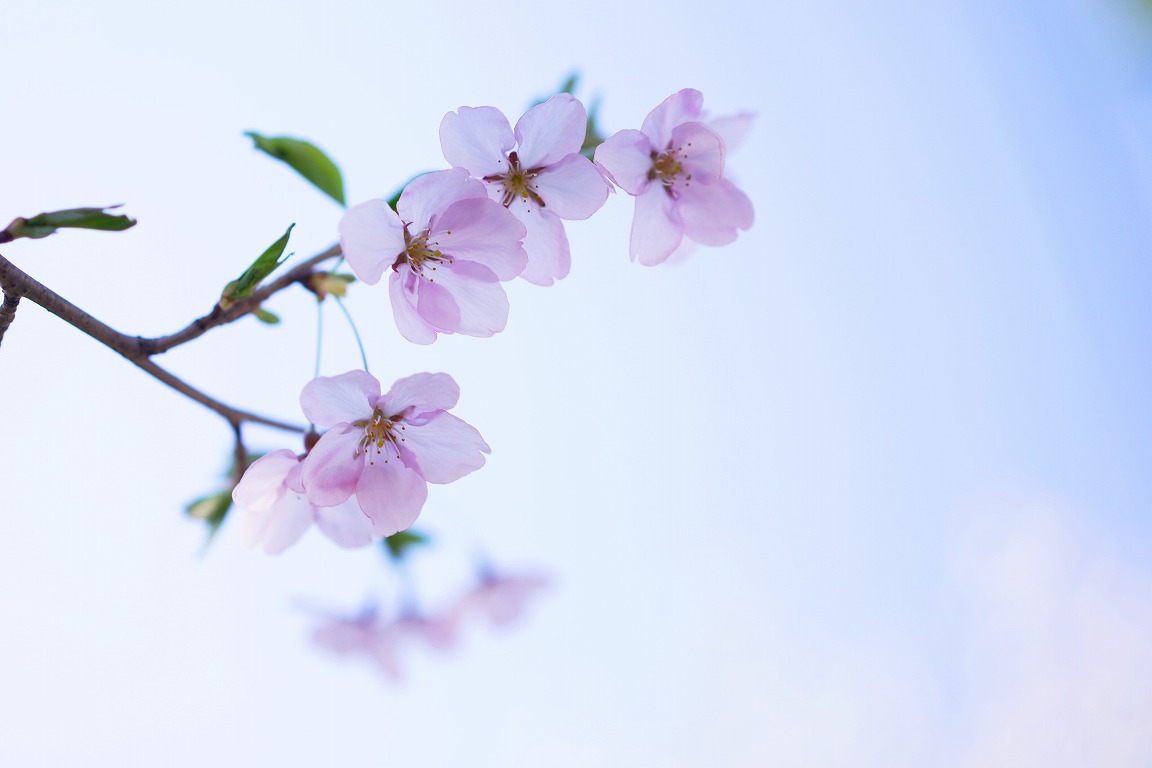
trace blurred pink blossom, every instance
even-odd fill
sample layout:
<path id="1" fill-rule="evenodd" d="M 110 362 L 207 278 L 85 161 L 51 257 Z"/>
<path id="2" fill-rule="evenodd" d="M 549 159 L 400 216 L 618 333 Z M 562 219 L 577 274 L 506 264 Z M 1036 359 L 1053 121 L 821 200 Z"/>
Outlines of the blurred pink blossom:
<path id="1" fill-rule="evenodd" d="M 492 626 L 507 626 L 519 619 L 532 599 L 541 591 L 549 586 L 549 580 L 542 576 L 530 574 L 510 575 L 499 575 L 486 571 L 477 585 L 454 603 L 452 612 L 458 621 L 476 615 L 485 618 Z"/>
<path id="2" fill-rule="evenodd" d="M 670 96 L 647 116 L 640 130 L 628 129 L 614 134 L 596 149 L 595 159 L 617 186 L 636 198 L 630 249 L 631 257 L 648 266 L 664 262 L 680 245 L 684 238 L 706 245 L 724 245 L 736 239 L 738 230 L 748 230 L 755 217 L 750 199 L 723 176 L 726 149 L 720 130 L 736 138 L 748 127 L 751 117 L 744 115 L 718 121 L 715 129 L 704 123 L 702 115 L 703 98 L 699 91 L 688 88 Z"/>
<path id="3" fill-rule="evenodd" d="M 492 107 L 463 107 L 444 116 L 440 128 L 441 147 L 449 163 L 484 181 L 491 198 L 506 206 L 527 229 L 524 245 L 529 263 L 520 276 L 534 284 L 549 285 L 569 274 L 570 252 L 562 220 L 584 220 L 601 208 L 611 188 L 593 164 L 580 154 L 587 125 L 587 113 L 581 102 L 564 92 L 528 110 L 512 129 L 503 113 Z"/>
<path id="4" fill-rule="evenodd" d="M 319 506 L 335 506 L 345 502 L 354 495 L 360 507 L 371 520 L 376 537 L 388 536 L 409 527 L 417 518 L 427 495 L 427 483 L 448 484 L 484 465 L 489 448 L 476 429 L 448 412 L 458 401 L 459 388 L 447 373 L 420 373 L 399 380 L 381 397 L 379 380 L 361 369 L 332 377 L 319 377 L 303 387 L 300 406 L 311 423 L 328 427 L 303 462 L 301 480 L 309 502 Z"/>
<path id="5" fill-rule="evenodd" d="M 307 500 L 301 481 L 301 459 L 290 450 L 282 449 L 267 454 L 251 464 L 233 491 L 233 501 L 244 513 L 242 520 L 242 535 L 250 546 L 258 546 L 270 554 L 278 554 L 297 542 L 313 522 L 329 538 L 344 548 L 368 545 L 373 539 L 373 525 L 353 497 L 335 506 L 320 507 Z"/>
<path id="6" fill-rule="evenodd" d="M 404 649 L 413 644 L 421 644 L 443 652 L 452 647 L 456 639 L 456 626 L 451 616 L 430 616 L 407 612 L 390 620 L 383 619 L 375 607 L 369 608 L 352 617 L 325 615 L 313 632 L 313 639 L 316 644 L 339 655 L 362 655 L 368 657 L 383 674 L 394 681 L 400 681 L 403 677 L 401 658 Z"/>
<path id="7" fill-rule="evenodd" d="M 431 344 L 439 333 L 489 337 L 505 328 L 509 309 L 507 297 L 499 282 L 513 279 L 523 271 L 527 258 L 521 243 L 526 233 L 523 225 L 500 204 L 488 199 L 484 186 L 461 168 L 421 175 L 406 186 L 394 212 L 384 200 L 371 200 L 348 209 L 338 226 L 343 254 L 359 279 L 368 284 L 376 284 L 390 267 L 389 292 L 398 329 L 405 338 L 416 343 Z"/>

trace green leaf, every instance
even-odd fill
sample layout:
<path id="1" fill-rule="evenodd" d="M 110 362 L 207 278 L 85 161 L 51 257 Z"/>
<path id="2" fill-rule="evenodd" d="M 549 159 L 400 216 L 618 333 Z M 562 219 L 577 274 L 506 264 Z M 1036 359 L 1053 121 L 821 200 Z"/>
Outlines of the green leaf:
<path id="1" fill-rule="evenodd" d="M 258 307 L 252 312 L 260 322 L 271 325 L 279 324 L 281 321 L 280 317 L 274 313 L 266 310 L 261 307 Z"/>
<path id="2" fill-rule="evenodd" d="M 39 239 L 53 234 L 60 228 L 78 228 L 109 231 L 122 231 L 134 226 L 137 222 L 129 216 L 113 214 L 106 212 L 121 206 L 115 206 L 68 209 L 58 211 L 41 213 L 31 218 L 17 218 L 0 233 L 0 243 L 20 238 Z"/>
<path id="3" fill-rule="evenodd" d="M 600 103 L 599 98 L 592 102 L 588 112 L 587 123 L 585 137 L 579 152 L 590 160 L 593 159 L 596 148 L 605 141 L 605 138 L 600 132 L 597 126 L 598 111 Z"/>
<path id="4" fill-rule="evenodd" d="M 265 250 L 239 278 L 228 283 L 223 292 L 219 303 L 222 309 L 226 309 L 234 303 L 251 295 L 257 286 L 281 264 L 289 257 L 281 258 L 288 242 L 292 230 L 295 224 L 289 226 L 284 235 Z"/>
<path id="5" fill-rule="evenodd" d="M 215 533 L 226 517 L 233 503 L 231 489 L 208 496 L 199 498 L 187 505 L 186 513 L 191 517 L 205 521 L 209 529 L 209 539 Z"/>
<path id="6" fill-rule="evenodd" d="M 342 206 L 346 205 L 341 172 L 336 164 L 321 150 L 309 142 L 289 137 L 268 137 L 251 131 L 244 134 L 253 139 L 255 146 L 269 155 L 286 163 L 306 179 Z"/>
<path id="7" fill-rule="evenodd" d="M 392 535 L 383 539 L 382 543 L 389 556 L 398 561 L 403 558 L 410 547 L 425 545 L 431 540 L 427 535 L 409 529 Z"/>
<path id="8" fill-rule="evenodd" d="M 574 71 L 564 80 L 556 91 L 548 96 L 534 100 L 531 106 L 535 106 L 545 103 L 551 96 L 562 93 L 574 94 L 579 81 L 579 73 Z"/>

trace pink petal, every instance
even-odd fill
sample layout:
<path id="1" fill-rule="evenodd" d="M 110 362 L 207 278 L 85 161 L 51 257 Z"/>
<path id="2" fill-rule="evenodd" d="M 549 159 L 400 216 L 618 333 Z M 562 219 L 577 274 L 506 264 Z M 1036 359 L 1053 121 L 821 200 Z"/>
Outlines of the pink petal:
<path id="1" fill-rule="evenodd" d="M 469 172 L 462 168 L 454 168 L 446 170 L 427 173 L 416 178 L 406 186 L 397 204 L 399 218 L 410 225 L 410 235 L 417 236 L 433 225 L 436 216 L 458 200 L 487 196 L 485 185 L 478 180 L 469 178 Z"/>
<path id="2" fill-rule="evenodd" d="M 754 113 L 745 112 L 734 115 L 726 116 L 706 121 L 709 126 L 720 136 L 724 143 L 726 153 L 732 152 L 742 144 L 751 128 L 756 116 Z"/>
<path id="3" fill-rule="evenodd" d="M 271 452 L 252 463 L 247 469 L 232 493 L 233 500 L 238 508 L 255 512 L 263 512 L 271 508 L 285 492 L 284 479 L 290 470 L 299 463 L 298 455 L 287 449 L 280 449 Z"/>
<path id="4" fill-rule="evenodd" d="M 585 220 L 601 208 L 607 198 L 610 188 L 591 161 L 577 153 L 569 155 L 542 171 L 535 180 L 535 187 L 549 211 L 563 219 L 574 220 Z"/>
<path id="5" fill-rule="evenodd" d="M 412 525 L 418 517 L 427 496 L 427 484 L 420 474 L 394 459 L 387 462 L 365 463 L 356 490 L 357 498 L 364 513 L 371 519 L 375 535 L 379 537 L 389 536 Z"/>
<path id="6" fill-rule="evenodd" d="M 422 425 L 410 425 L 405 434 L 407 449 L 418 464 L 419 473 L 429 482 L 443 484 L 452 482 L 484 465 L 485 459 L 483 454 L 490 453 L 489 447 L 475 428 L 450 413 L 443 413 Z"/>
<path id="7" fill-rule="evenodd" d="M 443 117 L 439 132 L 443 153 L 450 165 L 467 169 L 474 176 L 479 177 L 507 172 L 508 168 L 506 156 L 515 143 L 507 118 L 496 108 L 486 106 L 474 108 L 461 106 L 457 112 L 449 112 Z"/>
<path id="8" fill-rule="evenodd" d="M 460 325 L 461 311 L 453 291 L 446 288 L 434 279 L 421 279 L 418 290 L 417 311 L 423 321 L 437 331 L 443 333 L 452 333 L 457 331 Z M 446 268 L 438 272 L 448 272 Z"/>
<path id="9" fill-rule="evenodd" d="M 459 387 L 450 375 L 443 373 L 418 373 L 396 381 L 388 392 L 379 401 L 379 406 L 389 415 L 401 414 L 407 411 L 414 418 L 422 414 L 438 410 L 447 410 L 455 406 L 459 398 Z"/>
<path id="10" fill-rule="evenodd" d="M 358 618 L 354 619 L 347 619 L 339 617 L 327 617 L 324 623 L 314 629 L 313 640 L 319 645 L 338 654 L 347 654 L 353 652 L 370 652 L 371 644 L 374 630 L 374 625 Z"/>
<path id="11" fill-rule="evenodd" d="M 268 511 L 246 514 L 242 534 L 249 546 L 258 546 L 269 554 L 279 554 L 300 540 L 312 523 L 312 506 L 304 496 L 288 491 Z"/>
<path id="12" fill-rule="evenodd" d="M 696 122 L 689 122 L 676 127 L 672 133 L 672 146 L 683 168 L 682 172 L 676 177 L 674 186 L 678 191 L 689 185 L 710 184 L 721 178 L 724 166 L 724 152 L 723 143 L 719 136 L 704 124 Z"/>
<path id="13" fill-rule="evenodd" d="M 289 491 L 297 493 L 304 493 L 302 478 L 302 471 L 303 463 L 302 459 L 298 459 L 296 465 L 290 468 L 284 479 L 284 485 Z"/>
<path id="14" fill-rule="evenodd" d="M 670 144 L 673 129 L 682 123 L 699 120 L 703 102 L 703 94 L 693 89 L 684 89 L 669 97 L 651 111 L 642 124 L 641 131 L 650 138 L 655 148 L 659 150 L 665 149 Z"/>
<path id="15" fill-rule="evenodd" d="M 569 94 L 560 92 L 545 102 L 529 109 L 520 119 L 515 128 L 515 137 L 518 144 L 517 153 L 522 167 L 529 169 L 547 166 L 557 162 L 571 153 L 578 153 L 584 141 L 587 124 L 587 115 L 583 104 Z"/>
<path id="16" fill-rule="evenodd" d="M 485 616 L 493 626 L 502 626 L 510 624 L 522 615 L 528 602 L 539 591 L 549 586 L 548 580 L 539 576 L 526 575 L 522 576 L 494 576 L 487 579 L 458 601 L 453 610 L 454 615 L 462 618 L 475 611 Z"/>
<path id="17" fill-rule="evenodd" d="M 669 265 L 678 265 L 687 261 L 695 252 L 699 250 L 700 244 L 694 241 L 685 236 L 681 241 L 680 245 L 675 249 L 663 263 Z"/>
<path id="18" fill-rule="evenodd" d="M 360 280 L 370 285 L 376 284 L 387 267 L 391 266 L 399 254 L 405 251 L 402 222 L 383 200 L 370 200 L 350 208 L 341 219 L 338 225 L 342 252 L 352 270 Z"/>
<path id="19" fill-rule="evenodd" d="M 420 316 L 416 308 L 417 297 L 415 286 L 419 284 L 419 279 L 411 270 L 407 264 L 403 265 L 389 277 L 389 294 L 398 330 L 409 341 L 420 344 L 431 344 L 437 339 L 437 333 Z"/>
<path id="20" fill-rule="evenodd" d="M 364 463 L 364 454 L 359 452 L 359 443 L 363 433 L 362 429 L 344 424 L 333 428 L 323 435 L 304 460 L 302 479 L 309 500 L 316 506 L 331 507 L 342 503 L 348 499 L 354 491 Z"/>
<path id="21" fill-rule="evenodd" d="M 713 184 L 705 185 L 691 185 L 682 192 L 679 201 L 679 211 L 683 220 L 685 236 L 704 245 L 723 245 L 736 240 L 738 230 L 747 230 L 754 222 L 754 212 L 750 199 L 726 178 Z"/>
<path id="22" fill-rule="evenodd" d="M 365 514 L 354 497 L 340 505 L 332 507 L 314 507 L 313 515 L 317 528 L 331 540 L 340 546 L 347 548 L 354 548 L 368 545 L 373 540 L 373 523 Z"/>
<path id="23" fill-rule="evenodd" d="M 300 402 L 304 414 L 313 424 L 328 427 L 344 422 L 352 422 L 369 417 L 372 412 L 372 403 L 380 394 L 380 382 L 364 370 L 355 370 L 337 376 L 329 377 L 322 376 L 306 384 L 301 393 Z"/>
<path id="24" fill-rule="evenodd" d="M 526 226 L 527 234 L 524 240 L 524 247 L 528 255 L 528 264 L 519 276 L 532 284 L 544 286 L 552 285 L 555 280 L 563 279 L 569 273 L 571 264 L 569 244 L 565 232 L 562 220 L 547 210 L 536 209 L 528 210 L 513 208 L 517 216 Z"/>
<path id="25" fill-rule="evenodd" d="M 475 262 L 485 265 L 501 280 L 510 280 L 520 274 L 528 261 L 521 242 L 525 234 L 524 226 L 504 207 L 490 198 L 461 200 L 449 207 L 437 220 L 436 231 L 430 235 L 429 246 L 438 249 L 452 258 Z"/>
<path id="26" fill-rule="evenodd" d="M 631 235 L 630 253 L 633 259 L 639 259 L 640 263 L 651 266 L 662 262 L 676 249 L 682 239 L 684 224 L 673 199 L 661 184 L 652 184 L 646 193 L 635 197 L 635 211 Z"/>
<path id="27" fill-rule="evenodd" d="M 421 315 L 434 324 L 448 330 L 476 337 L 486 338 L 504 329 L 507 323 L 509 308 L 508 299 L 495 274 L 484 265 L 469 261 L 458 260 L 441 266 L 436 273 L 435 283 L 425 283 L 421 288 L 421 302 L 419 306 Z M 449 324 L 442 325 L 425 312 L 425 297 L 431 295 L 438 297 L 436 305 L 439 312 L 443 296 L 450 296 L 452 306 L 455 310 L 455 317 L 449 317 L 447 311 L 434 317 L 454 321 Z"/>
<path id="28" fill-rule="evenodd" d="M 455 615 L 448 613 L 440 615 L 425 616 L 420 618 L 419 635 L 427 642 L 429 646 L 437 650 L 442 651 L 452 648 L 456 644 L 458 633 L 457 621 Z"/>
<path id="29" fill-rule="evenodd" d="M 641 132 L 633 129 L 627 129 L 618 132 L 599 145 L 595 152 L 595 160 L 604 170 L 615 184 L 631 195 L 638 195 L 643 193 L 651 183 L 647 176 L 653 168 L 652 152 L 654 148 L 648 136 Z"/>

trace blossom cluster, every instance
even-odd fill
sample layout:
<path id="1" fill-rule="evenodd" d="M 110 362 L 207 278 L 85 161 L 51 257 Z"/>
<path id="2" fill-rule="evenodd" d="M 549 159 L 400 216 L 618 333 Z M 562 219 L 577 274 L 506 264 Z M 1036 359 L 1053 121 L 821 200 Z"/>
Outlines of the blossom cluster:
<path id="1" fill-rule="evenodd" d="M 514 126 L 494 107 L 462 107 L 443 116 L 439 132 L 443 154 L 451 168 L 419 176 L 404 188 L 393 209 L 385 200 L 370 200 L 350 208 L 338 224 L 342 254 L 360 281 L 373 286 L 386 276 L 397 329 L 409 341 L 429 345 L 442 333 L 488 337 L 506 328 L 510 306 L 502 284 L 518 277 L 544 287 L 568 275 L 572 261 L 563 222 L 587 219 L 600 209 L 615 187 L 636 198 L 630 254 L 644 265 L 660 264 L 691 241 L 713 246 L 728 243 L 754 222 L 751 201 L 724 175 L 727 144 L 749 125 L 749 116 L 708 121 L 700 92 L 685 88 L 649 112 L 640 129 L 623 129 L 598 145 L 592 160 L 584 155 L 589 121 L 584 105 L 564 92 L 528 110 Z M 313 523 L 337 544 L 352 548 L 406 529 L 416 520 L 427 497 L 427 483 L 450 483 L 483 465 L 489 447 L 474 428 L 448 412 L 457 402 L 459 390 L 448 374 L 419 373 L 400 380 L 383 396 L 379 381 L 363 370 L 314 380 L 302 390 L 301 407 L 312 424 L 327 429 L 303 456 L 282 448 L 252 463 L 232 493 L 236 505 L 247 512 L 247 537 L 273 554 L 295 543 Z"/>
<path id="2" fill-rule="evenodd" d="M 710 125 L 704 120 L 701 93 L 688 88 L 669 97 L 648 115 L 640 130 L 628 129 L 617 133 L 598 146 L 593 162 L 581 154 L 588 123 L 585 106 L 565 92 L 529 109 L 512 128 L 502 112 L 491 106 L 463 107 L 444 116 L 440 126 L 441 149 L 451 169 L 418 176 L 402 193 L 394 211 L 384 200 L 369 200 L 350 209 L 339 224 L 342 250 L 356 275 L 367 284 L 378 283 L 389 268 L 389 293 L 397 326 L 406 339 L 421 344 L 433 343 L 440 333 L 486 337 L 505 329 L 510 307 L 501 283 L 518 277 L 544 287 L 568 275 L 572 261 L 563 222 L 587 219 L 600 209 L 615 185 L 636 199 L 630 255 L 647 266 L 663 262 L 687 239 L 711 246 L 729 243 L 754 222 L 751 201 L 724 176 L 725 141 L 718 121 Z"/>
<path id="3" fill-rule="evenodd" d="M 380 382 L 365 371 L 351 371 L 338 376 L 318 378 L 306 385 L 301 395 L 301 408 L 313 424 L 329 428 L 303 457 L 284 449 L 267 454 L 251 464 L 232 493 L 236 505 L 247 512 L 246 531 L 248 541 L 277 554 L 300 539 L 313 522 L 332 540 L 345 547 L 357 547 L 408 528 L 416 520 L 427 497 L 427 483 L 451 483 L 483 465 L 489 448 L 475 428 L 448 412 L 458 401 L 459 389 L 450 375 L 423 373 L 400 379 L 382 396 Z"/>
<path id="4" fill-rule="evenodd" d="M 409 647 L 422 645 L 442 653 L 455 647 L 464 624 L 474 620 L 484 621 L 493 627 L 505 627 L 519 619 L 533 596 L 548 585 L 546 578 L 531 574 L 499 574 L 485 572 L 476 585 L 441 610 L 427 614 L 408 608 L 391 617 L 383 612 L 377 604 L 371 604 L 353 616 L 324 613 L 313 632 L 313 641 L 328 651 L 341 656 L 363 657 L 371 661 L 382 674 L 396 682 L 403 678 L 402 656 Z"/>

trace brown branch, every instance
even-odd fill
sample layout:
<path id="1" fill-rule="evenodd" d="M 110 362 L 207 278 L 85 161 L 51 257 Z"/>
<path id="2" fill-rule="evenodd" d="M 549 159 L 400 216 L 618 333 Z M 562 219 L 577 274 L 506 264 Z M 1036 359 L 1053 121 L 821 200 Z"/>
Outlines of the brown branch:
<path id="1" fill-rule="evenodd" d="M 6 293 L 14 292 L 28 298 L 32 301 L 125 357 L 132 358 L 132 337 L 119 333 L 61 297 L 22 271 L 6 259 L 0 255 L 0 285 Z"/>
<path id="2" fill-rule="evenodd" d="M 334 245 L 315 255 L 267 285 L 254 292 L 252 296 L 237 302 L 224 311 L 217 304 L 209 314 L 197 319 L 181 330 L 166 336 L 151 338 L 131 337 L 141 354 L 149 356 L 162 353 L 198 337 L 212 328 L 233 322 L 254 311 L 271 296 L 296 283 L 307 286 L 307 282 L 317 265 L 326 260 L 341 255 L 340 245 Z"/>
<path id="3" fill-rule="evenodd" d="M 22 294 L 15 291 L 3 290 L 3 301 L 0 305 L 0 342 L 1 344 L 6 331 L 13 321 Z"/>
<path id="4" fill-rule="evenodd" d="M 211 312 L 197 319 L 181 330 L 169 335 L 152 338 L 132 336 L 119 332 L 104 324 L 33 279 L 0 255 L 0 284 L 6 291 L 15 290 L 85 333 L 130 359 L 139 359 L 162 353 L 201 336 L 210 329 L 233 322 L 251 313 L 274 294 L 298 282 L 305 284 L 318 264 L 341 254 L 338 244 L 315 255 L 267 285 L 254 292 L 252 296 L 237 302 L 224 311 L 217 304 Z"/>
<path id="5" fill-rule="evenodd" d="M 0 339 L 11 320 L 20 297 L 24 296 L 119 354 L 168 386 L 220 414 L 235 427 L 244 422 L 253 422 L 291 431 L 304 432 L 304 427 L 275 420 L 229 406 L 203 393 L 154 363 L 150 358 L 200 336 L 212 328 L 234 321 L 253 311 L 272 295 L 298 282 L 305 283 L 317 264 L 340 254 L 339 246 L 334 246 L 312 257 L 281 277 L 225 310 L 217 308 L 180 331 L 168 336 L 151 339 L 126 335 L 103 323 L 46 287 L 0 256 L 0 284 L 5 296 L 4 304 L 0 311 Z"/>
<path id="6" fill-rule="evenodd" d="M 279 421 L 231 407 L 205 394 L 159 366 L 148 358 L 139 359 L 127 358 L 140 368 L 165 384 L 191 399 L 204 405 L 224 417 L 236 429 L 244 422 L 257 423 L 284 430 L 303 433 L 307 429 L 303 426 Z"/>

